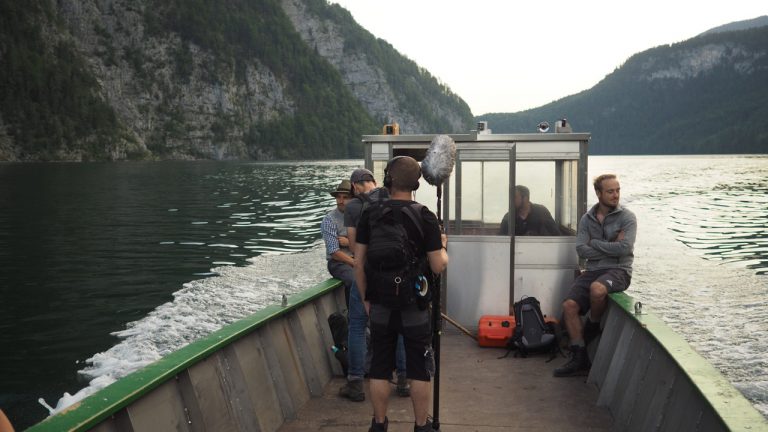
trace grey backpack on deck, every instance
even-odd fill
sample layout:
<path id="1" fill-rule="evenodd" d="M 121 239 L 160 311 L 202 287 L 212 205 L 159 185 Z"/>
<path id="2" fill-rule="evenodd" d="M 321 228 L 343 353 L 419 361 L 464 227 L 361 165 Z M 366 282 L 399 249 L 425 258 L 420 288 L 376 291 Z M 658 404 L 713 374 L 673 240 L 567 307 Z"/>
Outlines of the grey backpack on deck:
<path id="1" fill-rule="evenodd" d="M 557 332 L 553 324 L 546 322 L 540 308 L 540 302 L 534 297 L 524 297 L 514 304 L 515 326 L 512 337 L 508 341 L 507 348 L 511 350 L 517 350 L 515 356 L 527 357 L 530 352 L 548 352 L 553 354 L 553 359 L 559 348 L 559 344 L 557 338 Z"/>

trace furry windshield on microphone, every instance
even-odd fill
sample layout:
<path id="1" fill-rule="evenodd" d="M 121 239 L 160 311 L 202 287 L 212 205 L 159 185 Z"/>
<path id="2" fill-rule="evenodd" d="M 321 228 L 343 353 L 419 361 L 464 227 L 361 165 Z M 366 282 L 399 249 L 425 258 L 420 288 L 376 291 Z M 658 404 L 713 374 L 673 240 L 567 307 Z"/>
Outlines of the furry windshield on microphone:
<path id="1" fill-rule="evenodd" d="M 441 184 L 451 176 L 455 162 L 456 146 L 454 140 L 450 137 L 446 135 L 437 135 L 432 141 L 421 164 L 424 179 L 430 184 L 436 186 Z"/>

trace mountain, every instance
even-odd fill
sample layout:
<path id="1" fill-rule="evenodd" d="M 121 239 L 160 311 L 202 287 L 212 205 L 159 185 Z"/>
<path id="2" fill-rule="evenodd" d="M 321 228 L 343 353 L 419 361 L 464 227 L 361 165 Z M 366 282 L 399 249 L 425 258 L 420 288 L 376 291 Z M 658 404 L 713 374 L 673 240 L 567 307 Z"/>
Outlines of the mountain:
<path id="1" fill-rule="evenodd" d="M 661 46 L 636 54 L 592 88 L 534 109 L 516 113 L 494 113 L 478 116 L 476 120 L 487 120 L 495 133 L 534 131 L 539 122 L 567 118 L 575 130 L 592 132 L 590 152 L 594 154 L 700 154 L 723 153 L 768 153 L 768 61 L 768 25 L 736 31 L 710 32 L 676 44 Z"/>
<path id="2" fill-rule="evenodd" d="M 757 27 L 768 26 L 768 16 L 762 16 L 753 19 L 734 22 L 719 26 L 706 31 L 699 36 L 709 34 L 743 30 Z"/>
<path id="3" fill-rule="evenodd" d="M 0 160 L 234 159 L 361 157 L 360 134 L 378 132 L 384 122 L 397 120 L 404 132 L 421 133 L 468 130 L 473 117 L 466 103 L 417 64 L 398 53 L 392 46 L 361 28 L 345 9 L 322 0 L 234 0 L 223 2 L 199 0 L 39 0 L 0 2 Z"/>

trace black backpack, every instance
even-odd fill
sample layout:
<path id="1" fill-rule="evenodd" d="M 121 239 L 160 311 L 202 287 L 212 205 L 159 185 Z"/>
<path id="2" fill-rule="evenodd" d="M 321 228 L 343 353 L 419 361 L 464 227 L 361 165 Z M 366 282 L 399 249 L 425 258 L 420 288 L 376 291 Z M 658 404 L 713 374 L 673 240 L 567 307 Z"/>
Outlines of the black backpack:
<path id="1" fill-rule="evenodd" d="M 338 312 L 333 312 L 328 318 L 328 322 L 334 344 L 331 348 L 333 351 L 335 356 L 340 363 L 345 377 L 348 373 L 348 323 L 345 316 Z"/>
<path id="2" fill-rule="evenodd" d="M 540 308 L 540 302 L 534 297 L 524 297 L 514 304 L 515 326 L 513 333 L 507 344 L 508 350 L 517 350 L 515 357 L 525 357 L 532 352 L 549 352 L 553 359 L 559 350 L 559 342 L 557 336 L 557 330 L 553 324 L 546 322 Z"/>
<path id="3" fill-rule="evenodd" d="M 420 239 L 424 238 L 421 213 L 423 206 L 419 203 L 385 200 L 381 198 L 366 208 L 369 214 L 370 235 L 367 249 L 365 269 L 368 288 L 368 298 L 387 307 L 398 309 L 406 307 L 416 301 L 416 288 L 420 276 L 424 276 L 426 269 L 426 255 L 419 256 L 417 243 L 409 238 L 403 222 L 406 218 L 410 218 L 419 231 Z"/>

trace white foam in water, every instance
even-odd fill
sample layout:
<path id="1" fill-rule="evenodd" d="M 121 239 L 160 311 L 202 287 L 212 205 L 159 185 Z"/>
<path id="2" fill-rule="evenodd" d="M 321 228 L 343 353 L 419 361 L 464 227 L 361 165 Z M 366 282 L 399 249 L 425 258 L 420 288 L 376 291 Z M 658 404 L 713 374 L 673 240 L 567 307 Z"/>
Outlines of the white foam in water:
<path id="1" fill-rule="evenodd" d="M 174 300 L 159 306 L 145 317 L 137 321 L 127 324 L 126 329 L 112 334 L 122 340 L 107 351 L 95 354 L 84 362 L 88 365 L 78 373 L 90 379 L 89 385 L 72 395 L 66 392 L 54 407 L 49 407 L 41 397 L 40 403 L 55 414 L 133 372 L 156 361 L 162 357 L 235 321 L 245 317 L 271 304 L 280 303 L 282 294 L 290 295 L 308 288 L 330 277 L 327 273 L 324 248 L 317 242 L 310 251 L 287 254 L 266 254 L 250 259 L 251 264 L 245 267 L 223 267 L 212 269 L 218 276 L 197 280 L 184 284 L 183 288 L 174 294 Z"/>

